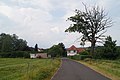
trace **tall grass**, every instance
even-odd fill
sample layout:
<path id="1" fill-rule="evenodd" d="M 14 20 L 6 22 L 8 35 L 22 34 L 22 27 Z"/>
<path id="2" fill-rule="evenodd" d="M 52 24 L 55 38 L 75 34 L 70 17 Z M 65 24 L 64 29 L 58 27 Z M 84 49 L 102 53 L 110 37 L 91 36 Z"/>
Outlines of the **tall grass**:
<path id="1" fill-rule="evenodd" d="M 88 66 L 99 71 L 99 72 L 104 74 L 109 77 L 113 80 L 120 80 L 120 60 L 92 60 L 88 61 L 82 63 L 85 64 L 83 63 L 87 64 L 85 63 L 90 64 L 86 66 Z"/>
<path id="2" fill-rule="evenodd" d="M 49 80 L 54 73 L 56 71 L 60 64 L 60 60 L 58 59 L 53 60 L 51 59 L 26 59 L 10 58 L 0 58 L 0 80 Z"/>

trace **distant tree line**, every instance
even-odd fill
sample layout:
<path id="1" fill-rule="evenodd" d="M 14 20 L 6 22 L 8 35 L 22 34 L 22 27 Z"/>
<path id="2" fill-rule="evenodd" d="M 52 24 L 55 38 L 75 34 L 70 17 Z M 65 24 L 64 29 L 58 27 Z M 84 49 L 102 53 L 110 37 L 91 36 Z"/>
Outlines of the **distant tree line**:
<path id="1" fill-rule="evenodd" d="M 95 46 L 95 51 L 94 55 L 92 55 L 90 54 L 90 50 L 91 48 L 90 47 L 86 48 L 86 50 L 82 52 L 79 53 L 79 55 L 71 56 L 70 58 L 77 60 L 85 60 L 98 59 L 102 59 L 113 60 L 120 59 L 120 46 L 116 46 L 116 42 L 118 41 L 114 40 L 113 40 L 111 36 L 107 36 L 105 39 L 104 43 L 103 41 L 103 46 Z"/>
<path id="2" fill-rule="evenodd" d="M 38 45 L 37 43 L 33 49 L 33 47 L 29 47 L 27 44 L 27 41 L 19 38 L 16 34 L 10 35 L 11 34 L 1 33 L 0 36 L 0 57 L 11 58 L 17 58 L 19 57 L 28 58 L 30 57 L 30 53 L 35 53 L 33 54 L 38 53 Z M 52 56 L 50 57 L 66 57 L 67 55 L 65 47 L 63 43 L 59 43 L 58 45 L 54 45 L 50 48 L 49 49 L 45 49 L 44 48 L 43 53 L 49 53 L 47 54 Z"/>
<path id="3" fill-rule="evenodd" d="M 3 33 L 1 34 L 0 35 L 0 51 L 3 52 L 17 51 L 22 51 L 27 47 L 27 43 L 26 40 L 21 39 L 17 38 L 19 37 L 15 34 L 12 35 Z"/>
<path id="4" fill-rule="evenodd" d="M 27 46 L 27 41 L 19 38 L 16 34 L 10 35 L 11 34 L 1 33 L 0 36 L 0 57 L 29 57 L 29 53 L 26 51 L 31 51 L 34 49 L 31 47 Z"/>

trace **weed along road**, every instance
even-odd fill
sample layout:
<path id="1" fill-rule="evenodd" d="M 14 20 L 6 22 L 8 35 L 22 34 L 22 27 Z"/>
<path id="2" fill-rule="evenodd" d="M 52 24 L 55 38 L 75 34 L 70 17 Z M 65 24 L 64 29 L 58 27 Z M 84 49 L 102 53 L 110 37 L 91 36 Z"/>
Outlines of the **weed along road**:
<path id="1" fill-rule="evenodd" d="M 53 77 L 51 80 L 112 80 L 102 75 L 87 67 L 77 62 L 67 59 L 62 59 L 62 64 L 60 68 L 57 72 Z"/>

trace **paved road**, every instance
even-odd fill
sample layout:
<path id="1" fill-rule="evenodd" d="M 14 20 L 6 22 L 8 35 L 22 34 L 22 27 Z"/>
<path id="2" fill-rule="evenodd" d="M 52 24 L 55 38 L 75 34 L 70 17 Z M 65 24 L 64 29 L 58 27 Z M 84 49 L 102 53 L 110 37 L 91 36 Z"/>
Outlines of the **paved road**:
<path id="1" fill-rule="evenodd" d="M 103 76 L 104 75 L 102 75 L 87 67 L 77 62 L 67 59 L 62 59 L 62 65 L 58 71 L 56 75 L 55 73 L 55 76 L 50 80 L 112 80 L 108 78 Z"/>

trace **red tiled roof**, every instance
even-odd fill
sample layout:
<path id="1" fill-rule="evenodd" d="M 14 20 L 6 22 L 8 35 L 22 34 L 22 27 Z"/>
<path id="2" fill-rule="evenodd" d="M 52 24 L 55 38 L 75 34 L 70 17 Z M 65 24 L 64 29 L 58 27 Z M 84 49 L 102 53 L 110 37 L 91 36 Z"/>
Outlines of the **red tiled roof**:
<path id="1" fill-rule="evenodd" d="M 73 44 L 71 47 L 66 50 L 77 50 L 77 49 Z"/>
<path id="2" fill-rule="evenodd" d="M 83 48 L 77 48 L 77 52 L 80 53 L 81 52 L 86 50 Z"/>
<path id="3" fill-rule="evenodd" d="M 77 48 L 73 45 L 69 48 L 66 49 L 69 50 L 76 50 L 78 54 L 79 53 L 83 51 L 85 51 L 85 48 Z"/>

